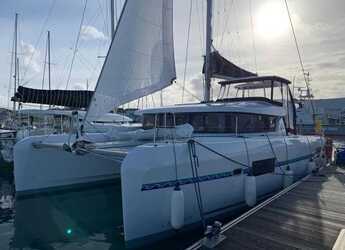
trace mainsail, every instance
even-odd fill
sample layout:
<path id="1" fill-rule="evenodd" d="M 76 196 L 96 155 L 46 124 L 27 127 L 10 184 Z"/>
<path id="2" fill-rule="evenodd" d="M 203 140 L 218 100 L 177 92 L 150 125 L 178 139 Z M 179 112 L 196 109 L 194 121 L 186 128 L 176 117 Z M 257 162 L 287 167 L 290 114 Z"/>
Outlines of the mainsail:
<path id="1" fill-rule="evenodd" d="M 211 73 L 210 73 L 212 77 L 224 79 L 233 78 L 240 78 L 257 76 L 257 74 L 248 71 L 239 67 L 233 63 L 229 61 L 222 56 L 220 54 L 218 51 L 214 51 L 211 53 L 210 60 L 210 69 Z M 203 74 L 204 72 L 205 64 L 203 67 Z"/>
<path id="2" fill-rule="evenodd" d="M 123 104 L 157 91 L 171 84 L 176 77 L 173 40 L 173 1 L 169 0 L 147 0 L 143 1 L 131 0 L 127 0 L 125 4 L 118 24 L 107 56 L 97 83 L 97 85 L 86 116 L 86 120 L 91 121 L 97 119 L 98 117 Z"/>

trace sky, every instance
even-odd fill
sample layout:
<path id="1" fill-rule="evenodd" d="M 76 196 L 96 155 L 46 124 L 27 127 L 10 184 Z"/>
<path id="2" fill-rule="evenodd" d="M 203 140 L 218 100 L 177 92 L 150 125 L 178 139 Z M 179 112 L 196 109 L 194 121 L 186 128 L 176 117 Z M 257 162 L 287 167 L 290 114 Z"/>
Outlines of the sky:
<path id="1" fill-rule="evenodd" d="M 13 93 L 13 82 L 11 76 L 11 61 L 15 13 L 19 13 L 19 32 L 18 45 L 20 69 L 20 84 L 28 87 L 39 88 L 48 88 L 47 71 L 43 79 L 47 30 L 51 31 L 51 69 L 53 89 L 93 89 L 95 85 L 110 43 L 110 29 L 109 0 L 88 0 L 83 21 L 82 15 L 86 0 L 2 0 L 0 11 L 0 54 L 0 106 L 10 106 L 9 98 Z M 280 75 L 294 82 L 294 86 L 305 86 L 296 48 L 289 21 L 284 0 L 214 0 L 213 19 L 213 46 L 224 56 L 238 65 L 261 75 L 269 74 Z M 341 0 L 287 0 L 296 34 L 304 67 L 310 73 L 311 85 L 315 98 L 323 98 L 344 97 L 345 75 L 344 69 L 345 61 L 345 2 Z M 203 82 L 201 72 L 204 52 L 205 0 L 174 0 L 174 36 L 177 83 L 163 91 L 164 104 L 182 103 L 182 87 L 185 83 L 184 102 L 199 101 L 202 97 Z M 157 93 L 143 103 L 149 106 L 157 105 L 159 97 Z M 124 0 L 115 0 L 117 12 L 115 18 L 119 16 Z M 214 82 L 212 94 L 216 98 L 218 89 Z M 190 19 L 191 23 L 188 40 L 188 28 Z M 185 49 L 189 40 L 189 50 Z M 189 18 L 190 8 L 193 15 Z"/>

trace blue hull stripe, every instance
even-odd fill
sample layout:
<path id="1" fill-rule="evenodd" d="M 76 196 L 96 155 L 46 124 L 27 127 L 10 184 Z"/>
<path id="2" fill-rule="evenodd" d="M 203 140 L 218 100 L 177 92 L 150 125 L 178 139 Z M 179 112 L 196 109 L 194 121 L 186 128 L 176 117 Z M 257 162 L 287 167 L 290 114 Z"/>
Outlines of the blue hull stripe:
<path id="1" fill-rule="evenodd" d="M 174 187 L 176 186 L 176 184 L 182 185 L 186 185 L 191 184 L 198 182 L 203 182 L 220 179 L 227 178 L 235 175 L 234 172 L 237 171 L 236 175 L 243 174 L 245 174 L 249 172 L 249 168 L 245 168 L 241 169 L 235 169 L 234 171 L 230 171 L 219 173 L 202 176 L 196 177 L 187 178 L 176 180 L 165 181 L 153 183 L 143 184 L 141 190 L 145 191 Z M 307 155 L 285 161 L 277 162 L 275 167 L 279 167 L 304 160 L 310 159 L 313 156 L 310 154 L 308 155 Z"/>

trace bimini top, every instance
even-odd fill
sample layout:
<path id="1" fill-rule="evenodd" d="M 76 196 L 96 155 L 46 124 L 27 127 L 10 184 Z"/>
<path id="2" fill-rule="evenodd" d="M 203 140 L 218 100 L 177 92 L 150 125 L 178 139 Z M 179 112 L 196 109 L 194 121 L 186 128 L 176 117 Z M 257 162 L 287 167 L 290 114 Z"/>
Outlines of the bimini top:
<path id="1" fill-rule="evenodd" d="M 234 86 L 235 89 L 244 90 L 260 89 L 264 88 L 279 87 L 281 86 L 281 82 L 273 81 L 275 82 L 266 81 L 262 81 L 264 82 L 253 82 L 238 84 Z"/>
<path id="2" fill-rule="evenodd" d="M 156 108 L 152 108 L 136 111 L 137 114 L 148 114 L 171 113 L 185 113 L 220 112 L 247 113 L 252 113 L 257 114 L 279 116 L 286 116 L 286 111 L 283 107 L 274 105 L 264 101 L 239 101 L 237 102 L 216 102 L 206 103 L 188 104 L 169 106 L 162 107 Z"/>
<path id="3" fill-rule="evenodd" d="M 251 85 L 253 86 L 259 84 L 267 84 L 267 87 L 269 87 L 271 83 L 279 83 L 288 84 L 292 83 L 288 80 L 284 78 L 277 76 L 252 76 L 254 77 L 237 78 L 219 82 L 219 84 L 223 86 L 226 85 L 242 83 L 246 83 Z M 256 88 L 260 88 L 259 86 Z"/>

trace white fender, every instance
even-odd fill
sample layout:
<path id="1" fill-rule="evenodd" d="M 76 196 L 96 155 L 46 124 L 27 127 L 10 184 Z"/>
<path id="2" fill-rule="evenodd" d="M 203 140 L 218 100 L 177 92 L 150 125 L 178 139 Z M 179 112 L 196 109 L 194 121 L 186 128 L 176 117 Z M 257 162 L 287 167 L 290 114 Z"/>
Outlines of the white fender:
<path id="1" fill-rule="evenodd" d="M 289 169 L 290 170 L 286 170 L 284 171 L 283 186 L 285 188 L 293 184 L 294 180 L 294 174 L 293 170 Z"/>
<path id="2" fill-rule="evenodd" d="M 249 175 L 245 176 L 245 201 L 247 205 L 251 207 L 255 205 L 257 201 L 257 197 L 256 182 L 256 177 L 254 176 L 247 176 Z"/>
<path id="3" fill-rule="evenodd" d="M 175 229 L 179 229 L 183 227 L 184 225 L 184 194 L 182 190 L 181 190 L 179 186 L 178 186 L 172 191 L 171 202 L 171 214 L 170 218 L 171 222 L 171 226 Z"/>

